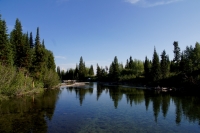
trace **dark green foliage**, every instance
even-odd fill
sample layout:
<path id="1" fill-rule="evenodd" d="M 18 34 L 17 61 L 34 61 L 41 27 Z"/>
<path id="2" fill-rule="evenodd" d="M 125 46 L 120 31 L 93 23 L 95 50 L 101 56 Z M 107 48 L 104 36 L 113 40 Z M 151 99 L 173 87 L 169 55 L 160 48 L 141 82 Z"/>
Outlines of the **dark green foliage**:
<path id="1" fill-rule="evenodd" d="M 179 43 L 174 41 L 173 46 L 174 44 L 174 52 L 173 50 L 174 54 L 174 59 L 173 60 L 175 64 L 175 71 L 178 72 L 179 72 L 179 65 L 181 57 L 181 54 L 180 49 L 178 45 L 178 44 Z"/>
<path id="2" fill-rule="evenodd" d="M 150 77 L 151 73 L 151 64 L 148 58 L 147 59 L 147 55 L 145 58 L 144 67 L 144 74 L 147 81 L 150 80 L 151 76 Z"/>
<path id="3" fill-rule="evenodd" d="M 44 82 L 44 87 L 49 89 L 55 86 L 56 85 L 58 85 L 59 81 L 59 77 L 57 73 L 55 73 L 55 70 L 51 69 L 46 69 L 44 75 L 43 84 Z"/>
<path id="4" fill-rule="evenodd" d="M 114 58 L 114 60 L 111 64 L 110 67 L 109 76 L 110 74 L 110 79 L 113 81 L 118 81 L 120 76 L 120 72 L 118 60 L 116 55 Z"/>
<path id="5" fill-rule="evenodd" d="M 161 55 L 161 62 L 160 66 L 161 70 L 161 78 L 164 79 L 168 77 L 169 71 L 169 58 L 167 54 L 166 56 L 166 53 L 164 49 Z"/>
<path id="6" fill-rule="evenodd" d="M 11 65 L 12 67 L 13 63 L 13 58 L 11 44 L 9 43 L 7 31 L 6 22 L 3 20 L 1 20 L 1 14 L 0 16 L 0 63 L 6 65 Z"/>
<path id="7" fill-rule="evenodd" d="M 64 79 L 69 80 L 75 80 L 75 73 L 74 75 L 75 71 L 74 69 L 69 69 L 66 73 Z"/>
<path id="8" fill-rule="evenodd" d="M 197 41 L 196 43 L 193 51 L 193 62 L 194 70 L 196 70 L 200 69 L 200 45 Z"/>
<path id="9" fill-rule="evenodd" d="M 101 69 L 97 63 L 97 68 L 96 75 L 99 80 L 101 77 Z"/>
<path id="10" fill-rule="evenodd" d="M 173 50 L 174 54 L 174 59 L 172 60 L 176 63 L 179 63 L 180 61 L 181 56 L 180 51 L 180 49 L 178 45 L 178 42 L 174 41 L 173 46 L 174 44 L 174 52 Z"/>
<path id="11" fill-rule="evenodd" d="M 160 67 L 159 57 L 157 53 L 155 48 L 154 47 L 153 59 L 152 60 L 152 64 L 151 73 L 152 79 L 154 82 L 159 80 L 161 78 L 161 74 Z"/>
<path id="12" fill-rule="evenodd" d="M 30 34 L 30 38 L 28 32 L 25 35 L 22 31 L 22 26 L 20 21 L 16 18 L 15 26 L 10 34 L 10 38 L 8 38 L 6 23 L 4 20 L 1 20 L 1 14 L 0 17 L 0 71 L 1 75 L 0 94 L 12 96 L 13 95 L 20 95 L 27 91 L 31 91 L 35 89 L 42 88 L 44 85 L 46 88 L 50 88 L 58 84 L 58 75 L 55 70 L 56 66 L 55 65 L 53 53 L 45 48 L 44 39 L 42 45 L 40 44 L 39 29 L 38 27 L 35 41 L 35 45 L 34 47 L 32 36 L 32 31 Z"/>
<path id="13" fill-rule="evenodd" d="M 129 69 L 130 67 L 129 68 L 129 63 L 128 59 L 127 59 L 125 67 L 125 69 Z"/>
<path id="14" fill-rule="evenodd" d="M 56 71 L 60 79 L 61 79 L 61 71 L 59 66 L 57 66 L 57 71 Z"/>
<path id="15" fill-rule="evenodd" d="M 32 38 L 32 33 L 31 31 L 29 40 L 30 48 L 34 48 L 33 37 Z"/>
<path id="16" fill-rule="evenodd" d="M 48 50 L 46 50 L 47 61 L 46 62 L 47 68 L 52 70 L 55 71 L 56 69 L 55 61 L 54 60 L 54 56 L 52 52 Z"/>
<path id="17" fill-rule="evenodd" d="M 89 75 L 92 76 L 94 75 L 94 72 L 93 65 L 91 65 L 89 71 Z"/>
<path id="18" fill-rule="evenodd" d="M 79 67 L 78 76 L 79 74 L 79 79 L 82 80 L 85 78 L 86 74 L 86 72 L 84 71 L 86 71 L 85 67 L 85 63 L 83 61 L 82 55 L 80 58 Z"/>
<path id="19" fill-rule="evenodd" d="M 14 65 L 17 67 L 24 67 L 21 64 L 23 63 L 24 59 L 23 57 L 24 53 L 23 35 L 22 30 L 21 21 L 20 23 L 19 19 L 16 19 L 14 30 L 12 31 L 11 42 L 13 46 L 14 60 Z"/>

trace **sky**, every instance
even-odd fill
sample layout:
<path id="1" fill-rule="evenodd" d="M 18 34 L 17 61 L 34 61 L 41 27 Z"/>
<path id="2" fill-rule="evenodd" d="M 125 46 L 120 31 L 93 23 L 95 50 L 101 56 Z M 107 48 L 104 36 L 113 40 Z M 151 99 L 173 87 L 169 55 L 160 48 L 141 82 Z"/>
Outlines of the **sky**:
<path id="1" fill-rule="evenodd" d="M 40 40 L 44 39 L 46 48 L 52 51 L 54 55 L 56 65 L 61 67 L 61 69 L 66 70 L 70 68 L 75 68 L 77 63 L 78 65 L 81 55 L 87 67 L 91 65 L 95 68 L 97 63 L 102 67 L 109 66 L 116 55 L 119 62 L 125 64 L 127 60 L 131 55 L 133 59 L 138 59 L 144 61 L 146 56 L 150 59 L 152 59 L 154 47 L 159 55 L 160 55 L 164 49 L 171 59 L 173 59 L 173 42 L 177 40 L 181 50 L 185 50 L 186 46 L 195 45 L 196 42 L 200 42 L 200 0 L 0 0 L 0 13 L 7 24 L 8 34 L 14 28 L 16 17 L 20 20 L 22 24 L 24 33 L 31 32 L 33 33 L 33 37 L 35 38 L 37 26 L 40 30 Z"/>

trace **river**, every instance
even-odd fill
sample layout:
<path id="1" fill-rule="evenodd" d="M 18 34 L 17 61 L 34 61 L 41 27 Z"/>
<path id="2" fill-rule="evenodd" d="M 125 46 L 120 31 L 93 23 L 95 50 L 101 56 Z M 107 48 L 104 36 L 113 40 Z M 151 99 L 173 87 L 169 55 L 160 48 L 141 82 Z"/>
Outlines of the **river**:
<path id="1" fill-rule="evenodd" d="M 45 91 L 43 94 L 35 95 L 34 98 L 29 96 L 22 98 L 15 98 L 0 102 L 0 132 L 4 133 L 17 132 L 23 132 L 56 133 L 98 133 L 102 132 L 111 133 L 154 132 L 178 132 L 183 133 L 200 132 L 200 98 L 196 96 L 185 95 L 181 95 L 176 92 L 171 92 L 153 91 L 137 89 L 129 87 L 121 86 L 106 87 L 102 86 L 97 83 L 91 83 L 87 85 L 79 87 L 61 87 L 61 89 Z"/>

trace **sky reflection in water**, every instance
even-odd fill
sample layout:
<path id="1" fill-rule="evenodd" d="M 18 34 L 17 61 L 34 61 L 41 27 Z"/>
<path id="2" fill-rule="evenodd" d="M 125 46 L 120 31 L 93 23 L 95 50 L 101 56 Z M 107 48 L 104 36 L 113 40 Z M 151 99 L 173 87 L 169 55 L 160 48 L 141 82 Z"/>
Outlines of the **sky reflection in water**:
<path id="1" fill-rule="evenodd" d="M 32 96 L 19 99 L 12 99 L 8 101 L 0 101 L 0 132 L 48 132 L 52 133 L 59 132 L 69 133 L 100 132 L 109 132 L 113 133 L 120 132 L 200 132 L 200 98 L 192 96 L 180 96 L 175 93 L 169 92 L 159 92 L 140 90 L 128 87 L 105 87 L 101 86 L 96 83 L 92 83 L 85 87 L 79 88 L 71 87 L 69 88 L 63 87 L 58 90 L 53 90 L 45 92 L 45 93 L 35 97 L 33 102 Z"/>

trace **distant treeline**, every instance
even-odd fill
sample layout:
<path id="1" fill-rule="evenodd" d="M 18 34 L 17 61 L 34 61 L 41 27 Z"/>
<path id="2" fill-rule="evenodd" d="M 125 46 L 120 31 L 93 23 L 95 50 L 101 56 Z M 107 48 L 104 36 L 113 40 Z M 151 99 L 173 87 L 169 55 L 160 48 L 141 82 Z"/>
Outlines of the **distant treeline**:
<path id="1" fill-rule="evenodd" d="M 87 80 L 89 79 L 95 81 L 113 82 L 117 83 L 121 82 L 122 83 L 126 83 L 133 84 L 154 86 L 156 85 L 180 87 L 199 87 L 200 83 L 200 44 L 197 42 L 194 47 L 192 46 L 187 46 L 185 50 L 181 51 L 179 45 L 178 47 L 178 42 L 175 41 L 173 44 L 174 48 L 173 53 L 174 51 L 174 56 L 173 60 L 169 60 L 169 57 L 164 49 L 159 57 L 155 47 L 154 50 L 152 60 L 148 59 L 148 57 L 145 57 L 145 61 L 135 59 L 133 60 L 131 56 L 126 62 L 125 66 L 121 63 L 118 62 L 117 56 L 115 56 L 113 61 L 108 68 L 107 65 L 105 68 L 101 67 L 97 64 L 96 76 L 94 74 L 93 65 L 89 68 L 86 67 L 82 57 L 80 59 L 79 65 L 76 65 L 76 69 L 70 69 L 66 71 L 61 71 L 59 66 L 57 67 L 57 71 L 61 79 L 68 79 Z"/>
<path id="2" fill-rule="evenodd" d="M 6 21 L 2 19 L 0 14 L 0 94 L 12 96 L 10 95 L 20 95 L 25 92 L 34 90 L 38 88 L 50 88 L 58 84 L 59 78 L 56 72 L 56 65 L 55 65 L 53 53 L 45 48 L 44 40 L 40 43 L 39 28 L 37 28 L 37 32 L 34 42 L 33 39 L 32 32 L 28 33 L 23 33 L 22 28 L 21 22 L 17 18 L 15 24 L 14 29 L 8 35 L 7 30 Z"/>

